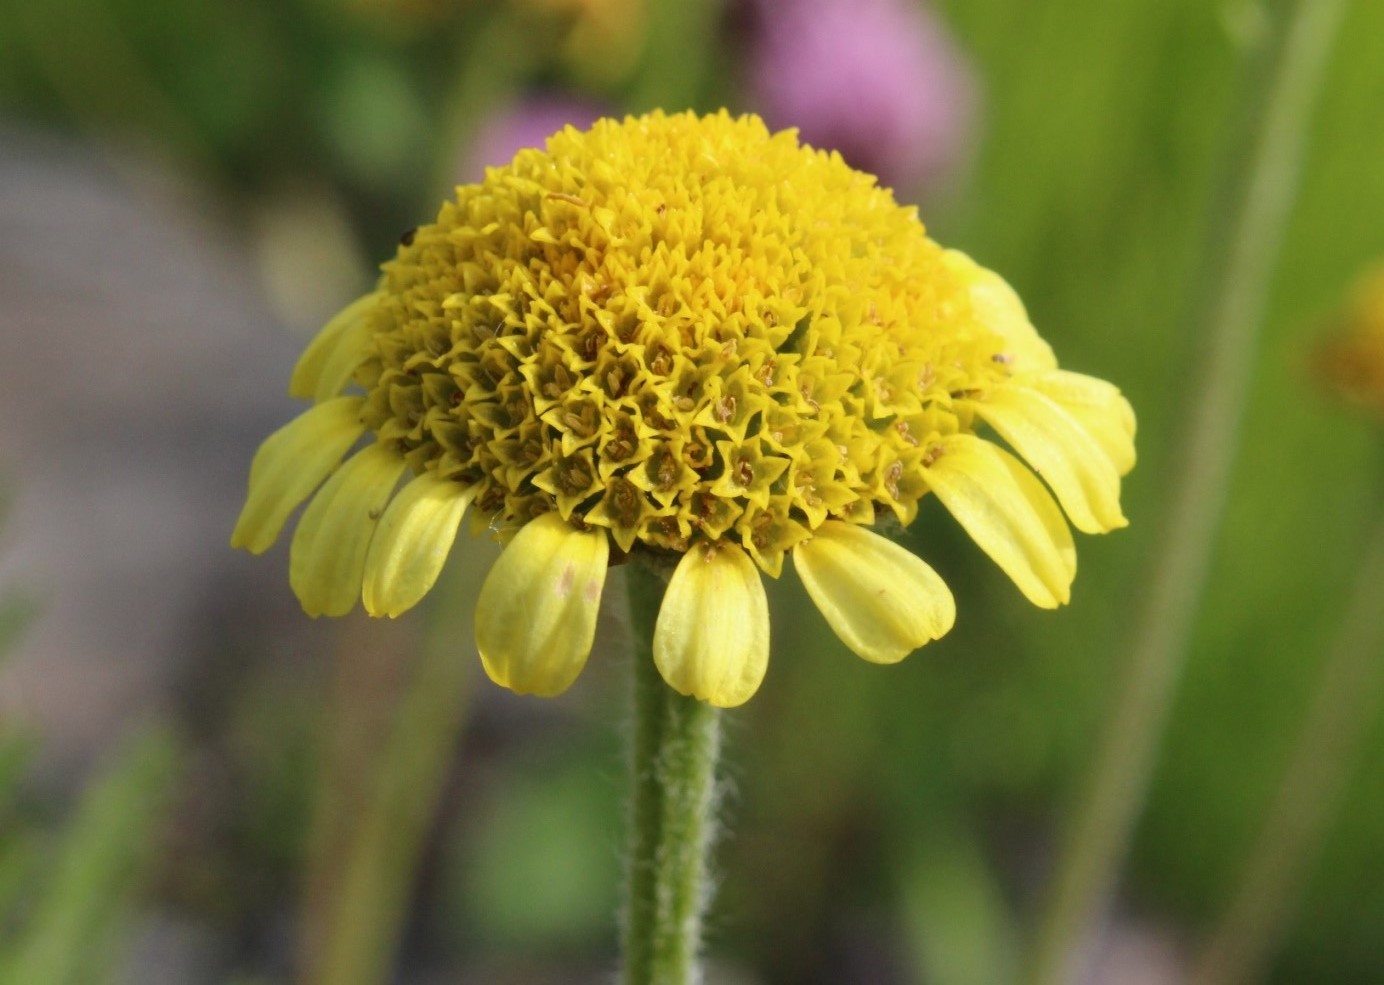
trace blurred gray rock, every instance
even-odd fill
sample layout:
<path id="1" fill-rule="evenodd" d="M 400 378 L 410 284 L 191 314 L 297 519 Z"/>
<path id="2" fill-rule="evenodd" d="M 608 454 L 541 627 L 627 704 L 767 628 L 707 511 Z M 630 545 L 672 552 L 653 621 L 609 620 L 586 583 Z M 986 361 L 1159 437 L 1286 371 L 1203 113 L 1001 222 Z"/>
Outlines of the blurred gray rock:
<path id="1" fill-rule="evenodd" d="M 1188 943 L 1170 927 L 1145 918 L 1122 912 L 1115 915 L 1091 948 L 1083 981 L 1084 985 L 1180 985 L 1188 981 Z"/>
<path id="2" fill-rule="evenodd" d="M 227 543 L 245 488 L 248 463 L 260 439 L 294 412 L 283 388 L 301 342 L 277 323 L 261 296 L 252 259 L 208 204 L 190 204 L 187 189 L 152 165 L 101 156 L 89 146 L 0 124 L 0 481 L 12 495 L 13 507 L 0 530 L 0 594 L 18 589 L 38 600 L 41 615 L 0 670 L 0 717 L 34 727 L 43 738 L 43 760 L 74 777 L 127 721 L 167 704 L 175 677 L 207 642 L 198 627 L 232 585 L 250 585 L 251 558 L 230 551 Z"/>

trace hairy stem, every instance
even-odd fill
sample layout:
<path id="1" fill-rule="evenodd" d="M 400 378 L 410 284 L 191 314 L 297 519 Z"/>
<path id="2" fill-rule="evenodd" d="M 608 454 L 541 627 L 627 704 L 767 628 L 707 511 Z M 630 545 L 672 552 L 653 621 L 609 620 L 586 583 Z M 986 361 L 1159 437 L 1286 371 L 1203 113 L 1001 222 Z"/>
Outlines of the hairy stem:
<path id="1" fill-rule="evenodd" d="M 624 928 L 623 985 L 692 985 L 700 980 L 698 957 L 702 917 L 710 896 L 708 857 L 715 830 L 715 772 L 720 743 L 720 711 L 708 704 L 676 693 L 664 683 L 652 660 L 652 634 L 665 583 L 663 574 L 639 564 L 627 568 L 633 641 L 634 714 L 626 910 Z"/>

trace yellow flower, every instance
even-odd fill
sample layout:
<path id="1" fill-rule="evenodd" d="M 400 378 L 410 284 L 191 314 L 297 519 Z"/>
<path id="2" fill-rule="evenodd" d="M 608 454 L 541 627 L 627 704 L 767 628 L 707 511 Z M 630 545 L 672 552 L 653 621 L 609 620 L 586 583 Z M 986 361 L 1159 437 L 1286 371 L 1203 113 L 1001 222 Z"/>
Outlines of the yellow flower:
<path id="1" fill-rule="evenodd" d="M 1384 262 L 1372 268 L 1360 277 L 1342 311 L 1337 317 L 1337 331 L 1319 345 L 1315 360 L 1317 374 L 1334 390 L 1348 401 L 1380 417 L 1384 417 Z"/>
<path id="2" fill-rule="evenodd" d="M 628 75 L 642 54 L 648 19 L 648 0 L 518 0 L 518 6 L 557 22 L 563 31 L 559 54 L 566 65 L 588 84 L 602 86 L 617 82 Z"/>
<path id="3" fill-rule="evenodd" d="M 1069 523 L 1088 533 L 1121 527 L 1120 477 L 1134 465 L 1134 414 L 1114 385 L 1061 369 L 1002 278 L 928 239 L 915 213 L 836 156 L 801 147 L 792 131 L 771 135 L 757 118 L 722 115 L 605 119 L 584 133 L 569 128 L 445 203 L 435 222 L 407 236 L 373 292 L 345 309 L 311 343 L 292 374 L 291 391 L 315 405 L 266 441 L 252 464 L 248 499 L 231 542 L 257 553 L 270 547 L 294 507 L 311 496 L 292 541 L 289 580 L 309 615 L 347 613 L 360 598 L 370 614 L 395 616 L 417 603 L 437 579 L 464 514 L 508 543 L 481 589 L 476 642 L 490 677 L 520 693 L 555 694 L 569 686 L 586 662 L 610 557 L 636 556 L 672 570 L 652 640 L 655 663 L 674 689 L 726 707 L 746 701 L 762 681 L 770 648 L 762 572 L 777 578 L 789 554 L 809 595 L 843 643 L 867 660 L 889 664 L 951 629 L 956 608 L 946 583 L 922 560 L 870 528 L 878 522 L 910 523 L 930 492 L 1037 606 L 1066 603 L 1076 564 Z"/>

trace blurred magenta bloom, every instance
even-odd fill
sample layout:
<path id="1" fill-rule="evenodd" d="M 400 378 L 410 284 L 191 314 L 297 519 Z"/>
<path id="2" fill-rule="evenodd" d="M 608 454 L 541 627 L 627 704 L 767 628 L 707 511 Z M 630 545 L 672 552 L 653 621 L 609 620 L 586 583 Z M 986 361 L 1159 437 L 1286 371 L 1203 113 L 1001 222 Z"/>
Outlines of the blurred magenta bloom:
<path id="1" fill-rule="evenodd" d="M 915 0 L 751 0 L 754 16 L 750 39 L 747 82 L 752 105 L 773 128 L 798 127 L 803 141 L 823 149 L 837 149 L 851 166 L 877 174 L 884 185 L 911 190 L 937 183 L 959 162 L 968 143 L 975 104 L 975 88 L 970 68 L 939 20 Z"/>
<path id="2" fill-rule="evenodd" d="M 500 106 L 483 120 L 462 149 L 458 177 L 461 182 L 476 182 L 484 178 L 484 168 L 508 164 L 518 151 L 527 148 L 543 148 L 548 137 L 570 124 L 579 129 L 586 129 L 599 118 L 609 114 L 609 110 L 595 102 L 567 96 L 540 94 L 527 96 L 514 103 Z"/>

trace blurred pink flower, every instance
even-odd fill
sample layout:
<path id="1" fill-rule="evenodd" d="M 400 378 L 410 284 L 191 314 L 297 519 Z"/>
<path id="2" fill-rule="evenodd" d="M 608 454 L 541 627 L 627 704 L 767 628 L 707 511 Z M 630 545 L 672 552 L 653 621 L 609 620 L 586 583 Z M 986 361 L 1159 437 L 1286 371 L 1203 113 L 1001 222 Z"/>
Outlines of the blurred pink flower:
<path id="1" fill-rule="evenodd" d="M 912 190 L 940 181 L 962 158 L 969 139 L 976 99 L 972 71 L 939 20 L 915 0 L 752 0 L 754 19 L 749 40 L 748 87 L 752 105 L 773 128 L 798 127 L 803 141 L 823 149 L 837 149 L 852 166 L 877 174 L 885 185 Z"/>
<path id="2" fill-rule="evenodd" d="M 561 95 L 537 94 L 523 97 L 516 102 L 498 107 L 480 124 L 462 149 L 458 177 L 462 182 L 474 182 L 483 179 L 485 168 L 508 164 L 519 150 L 527 148 L 543 148 L 547 138 L 569 124 L 579 129 L 587 129 L 596 119 L 608 114 L 608 110 L 595 102 Z"/>

